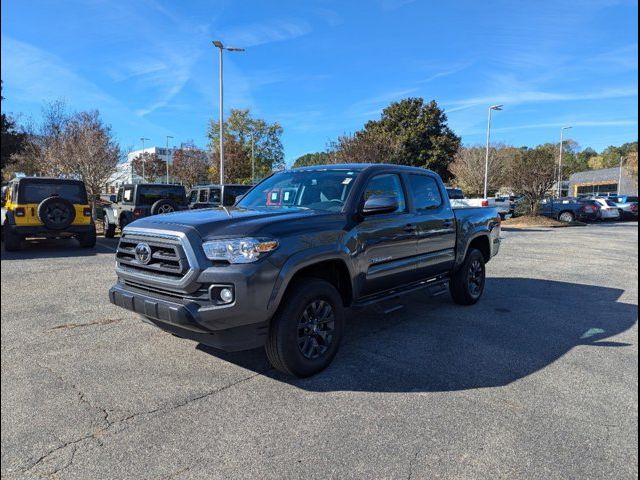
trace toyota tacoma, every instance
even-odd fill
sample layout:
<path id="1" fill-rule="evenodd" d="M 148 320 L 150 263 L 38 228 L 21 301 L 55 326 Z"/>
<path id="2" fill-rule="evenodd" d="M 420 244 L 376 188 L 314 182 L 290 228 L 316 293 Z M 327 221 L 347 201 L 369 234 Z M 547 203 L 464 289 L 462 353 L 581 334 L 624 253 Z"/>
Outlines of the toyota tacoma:
<path id="1" fill-rule="evenodd" d="M 272 366 L 283 372 L 303 378 L 323 370 L 335 356 L 345 329 L 345 308 L 358 308 L 393 299 L 418 289 L 426 289 L 434 295 L 449 291 L 456 304 L 472 305 L 481 298 L 485 285 L 485 264 L 498 253 L 500 242 L 500 217 L 495 208 L 451 208 L 444 183 L 436 173 L 420 168 L 379 164 L 350 164 L 299 168 L 273 174 L 250 190 L 235 206 L 170 213 L 137 220 L 125 227 L 116 254 L 117 283 L 109 290 L 110 302 L 140 314 L 149 322 L 180 337 L 188 338 L 229 352 L 264 346 Z"/>

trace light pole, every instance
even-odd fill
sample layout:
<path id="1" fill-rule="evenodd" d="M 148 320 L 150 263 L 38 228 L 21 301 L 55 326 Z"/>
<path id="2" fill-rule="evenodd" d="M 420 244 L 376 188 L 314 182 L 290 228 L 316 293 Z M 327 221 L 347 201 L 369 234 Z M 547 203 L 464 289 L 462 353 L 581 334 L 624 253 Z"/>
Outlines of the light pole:
<path id="1" fill-rule="evenodd" d="M 557 194 L 558 198 L 561 198 L 562 178 L 562 161 L 563 153 L 564 135 L 564 131 L 573 128 L 570 126 L 561 127 L 560 134 L 560 149 L 559 153 L 558 176 L 558 183 Z"/>
<path id="2" fill-rule="evenodd" d="M 490 147 L 490 131 L 491 127 L 492 111 L 501 111 L 504 105 L 493 105 L 488 108 L 488 122 L 487 127 L 486 150 L 485 162 L 484 183 L 484 199 L 488 199 L 488 183 Z"/>
<path id="3" fill-rule="evenodd" d="M 623 165 L 624 157 L 620 155 L 619 168 L 619 175 L 617 191 L 617 196 L 621 195 L 621 189 L 623 170 Z"/>
<path id="4" fill-rule="evenodd" d="M 220 185 L 224 184 L 224 140 L 223 136 L 224 132 L 224 127 L 223 123 L 224 119 L 223 114 L 223 51 L 225 50 L 233 52 L 241 52 L 245 49 L 234 47 L 225 47 L 222 42 L 218 40 L 213 40 L 213 46 L 219 49 L 219 140 L 220 162 L 219 171 L 220 169 Z"/>
<path id="5" fill-rule="evenodd" d="M 145 168 L 146 160 L 144 156 L 145 154 L 145 141 L 151 139 L 147 138 L 141 137 L 142 147 L 142 152 L 141 156 L 142 164 L 142 177 L 144 183 L 145 181 Z"/>
<path id="6" fill-rule="evenodd" d="M 255 184 L 255 165 L 254 146 L 255 141 L 254 139 L 254 135 L 252 132 L 251 137 L 251 172 L 252 184 Z"/>
<path id="7" fill-rule="evenodd" d="M 166 153 L 167 157 L 165 161 L 166 165 L 166 184 L 170 183 L 169 182 L 169 139 L 173 139 L 175 137 L 167 135 L 166 138 Z"/>

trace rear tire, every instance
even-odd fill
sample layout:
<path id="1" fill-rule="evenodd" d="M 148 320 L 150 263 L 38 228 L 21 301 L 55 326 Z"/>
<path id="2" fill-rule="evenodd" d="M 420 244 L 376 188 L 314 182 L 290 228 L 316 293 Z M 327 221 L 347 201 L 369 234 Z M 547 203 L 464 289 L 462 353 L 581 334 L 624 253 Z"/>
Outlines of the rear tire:
<path id="1" fill-rule="evenodd" d="M 91 248 L 95 247 L 96 241 L 96 233 L 95 228 L 93 230 L 85 233 L 78 235 L 78 240 L 82 248 Z"/>
<path id="2" fill-rule="evenodd" d="M 452 276 L 450 283 L 450 293 L 455 303 L 462 305 L 472 305 L 478 302 L 483 293 L 486 280 L 486 276 L 485 261 L 482 252 L 476 249 L 472 249 L 468 253 L 462 266 Z"/>
<path id="3" fill-rule="evenodd" d="M 271 322 L 265 348 L 267 356 L 272 366 L 283 373 L 300 377 L 308 377 L 321 371 L 329 365 L 337 353 L 344 329 L 344 314 L 341 296 L 333 285 L 323 280 L 312 278 L 304 278 L 292 285 L 283 299 L 280 307 Z"/>
<path id="4" fill-rule="evenodd" d="M 570 223 L 574 221 L 575 217 L 573 213 L 572 212 L 564 211 L 566 212 L 562 212 L 559 216 L 559 220 L 566 223 Z"/>
<path id="5" fill-rule="evenodd" d="M 22 243 L 22 237 L 15 233 L 9 228 L 3 227 L 4 232 L 3 233 L 3 239 L 4 243 L 5 251 L 17 251 L 21 249 Z"/>

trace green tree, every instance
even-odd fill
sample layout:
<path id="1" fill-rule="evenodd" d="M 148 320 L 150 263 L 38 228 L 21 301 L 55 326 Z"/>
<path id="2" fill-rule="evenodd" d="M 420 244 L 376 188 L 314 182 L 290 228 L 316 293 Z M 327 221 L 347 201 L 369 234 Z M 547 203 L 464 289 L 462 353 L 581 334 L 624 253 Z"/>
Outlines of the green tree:
<path id="1" fill-rule="evenodd" d="M 409 98 L 393 103 L 384 109 L 380 119 L 367 122 L 364 128 L 364 132 L 376 138 L 387 136 L 394 138 L 399 144 L 399 148 L 395 149 L 395 157 L 388 160 L 392 163 L 422 167 L 434 170 L 447 182 L 451 176 L 449 168 L 460 146 L 460 138 L 448 127 L 446 114 L 440 109 L 435 101 L 426 103 L 422 98 Z"/>
<path id="2" fill-rule="evenodd" d="M 253 150 L 253 168 L 256 180 L 263 178 L 272 172 L 285 168 L 284 151 L 281 139 L 283 130 L 279 123 L 269 123 L 265 120 L 252 117 L 248 109 L 233 109 L 224 124 L 225 136 L 225 166 L 229 163 L 230 168 L 225 170 L 225 182 L 242 183 L 251 183 L 252 159 Z M 219 121 L 211 121 L 207 135 L 210 141 L 209 145 L 213 158 L 219 158 Z M 227 140 L 227 136 L 231 137 L 239 147 Z M 238 172 L 244 175 L 248 172 L 248 176 L 238 177 Z"/>
<path id="3" fill-rule="evenodd" d="M 18 130 L 15 120 L 10 116 L 2 112 L 1 115 L 1 134 L 0 147 L 1 151 L 0 158 L 0 164 L 3 179 L 8 172 L 6 170 L 10 165 L 12 163 L 11 156 L 19 151 L 22 147 L 26 139 L 26 134 Z M 2 101 L 6 98 L 0 94 L 0 100 Z M 0 80 L 0 90 L 2 89 Z"/>
<path id="4" fill-rule="evenodd" d="M 317 152 L 313 153 L 309 153 L 301 156 L 296 159 L 293 164 L 293 167 L 299 167 L 317 165 L 323 165 L 332 163 L 331 155 L 327 152 Z"/>
<path id="5" fill-rule="evenodd" d="M 598 156 L 598 152 L 589 147 L 572 155 L 569 155 L 566 161 L 563 159 L 564 166 L 563 170 L 564 178 L 574 173 L 584 171 L 590 169 L 589 162 L 592 158 Z"/>

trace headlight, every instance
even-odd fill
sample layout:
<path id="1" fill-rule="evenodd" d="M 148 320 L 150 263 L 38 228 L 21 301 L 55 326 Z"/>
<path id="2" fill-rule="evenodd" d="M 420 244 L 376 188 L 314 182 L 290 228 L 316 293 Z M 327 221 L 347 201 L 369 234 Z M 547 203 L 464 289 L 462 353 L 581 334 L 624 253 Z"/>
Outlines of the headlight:
<path id="1" fill-rule="evenodd" d="M 216 261 L 227 261 L 234 264 L 243 263 L 251 263 L 256 261 L 263 255 L 276 249 L 279 243 L 275 240 L 248 238 L 238 238 L 236 239 L 224 239 L 208 241 L 203 243 L 203 249 L 207 258 Z"/>

